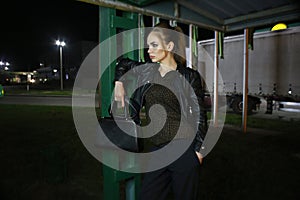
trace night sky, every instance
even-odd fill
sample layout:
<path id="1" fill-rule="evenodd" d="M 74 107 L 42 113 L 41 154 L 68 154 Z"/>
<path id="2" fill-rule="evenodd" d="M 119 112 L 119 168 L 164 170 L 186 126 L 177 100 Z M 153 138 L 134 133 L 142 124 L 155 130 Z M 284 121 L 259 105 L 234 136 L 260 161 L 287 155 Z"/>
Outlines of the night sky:
<path id="1" fill-rule="evenodd" d="M 0 2 L 0 17 L 1 21 L 0 30 L 0 60 L 11 64 L 11 70 L 16 71 L 33 70 L 39 67 L 39 63 L 43 63 L 42 58 L 46 55 L 53 55 L 59 52 L 55 43 L 56 39 L 64 40 L 68 45 L 81 41 L 89 41 L 98 42 L 99 19 L 98 6 L 74 0 L 22 0 L 18 1 L 6 0 Z M 202 39 L 213 38 L 213 32 L 209 32 L 205 30 L 200 30 Z M 186 34 L 188 33 L 188 26 L 181 24 Z"/>
<path id="2" fill-rule="evenodd" d="M 98 42 L 98 6 L 72 0 L 35 0 L 7 1 L 1 1 L 0 12 L 1 25 L 0 26 L 0 60 L 9 62 L 14 71 L 26 70 L 36 66 L 38 67 L 40 62 L 39 58 L 41 55 L 51 53 L 51 51 L 57 51 L 57 48 L 54 43 L 57 38 L 63 40 L 68 44 L 84 40 Z"/>

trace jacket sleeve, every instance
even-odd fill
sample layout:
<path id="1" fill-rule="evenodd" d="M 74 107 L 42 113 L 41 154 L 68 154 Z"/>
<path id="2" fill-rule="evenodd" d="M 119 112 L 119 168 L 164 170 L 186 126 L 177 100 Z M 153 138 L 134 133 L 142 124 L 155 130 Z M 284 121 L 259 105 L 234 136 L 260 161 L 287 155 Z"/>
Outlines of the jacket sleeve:
<path id="1" fill-rule="evenodd" d="M 119 60 L 118 61 L 115 70 L 115 77 L 114 82 L 117 81 L 125 81 L 123 77 L 122 76 L 127 72 L 135 67 L 140 65 L 144 63 L 140 62 L 138 62 L 130 59 L 128 58 L 123 58 Z"/>
<path id="2" fill-rule="evenodd" d="M 192 101 L 197 104 L 198 104 L 197 108 L 192 108 L 195 113 L 197 117 L 197 130 L 194 142 L 194 147 L 195 151 L 199 152 L 200 148 L 204 148 L 202 145 L 203 142 L 207 131 L 207 115 L 204 104 L 204 98 L 205 92 L 200 75 L 197 71 L 193 71 L 191 75 L 191 83 L 190 83 L 194 91 L 195 95 L 191 95 Z"/>
<path id="3" fill-rule="evenodd" d="M 123 58 L 119 60 L 118 59 L 117 64 L 115 70 L 115 75 L 114 84 L 115 82 L 115 81 L 119 81 L 124 82 L 125 85 L 123 86 L 126 88 L 127 81 L 129 81 L 125 78 L 129 76 L 122 76 L 129 72 L 134 74 L 138 72 L 137 71 L 136 67 L 145 63 L 135 61 L 128 58 Z M 130 98 L 130 105 L 129 110 L 131 117 L 135 122 L 135 123 L 139 124 L 141 123 L 140 119 L 139 114 L 141 107 L 141 106 L 138 101 L 134 98 L 136 96 L 134 92 Z"/>

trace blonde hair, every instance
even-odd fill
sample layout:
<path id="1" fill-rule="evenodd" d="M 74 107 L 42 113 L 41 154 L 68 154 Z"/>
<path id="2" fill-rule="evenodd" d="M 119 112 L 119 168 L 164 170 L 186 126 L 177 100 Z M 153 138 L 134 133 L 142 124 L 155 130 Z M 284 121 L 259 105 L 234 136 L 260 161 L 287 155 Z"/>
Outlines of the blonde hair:
<path id="1" fill-rule="evenodd" d="M 185 52 L 185 40 L 184 35 L 182 29 L 178 26 L 173 27 L 169 25 L 170 24 L 165 22 L 161 22 L 156 25 L 155 26 L 151 32 L 154 32 L 159 33 L 160 36 L 163 41 L 167 44 L 170 42 L 174 42 L 173 55 L 176 62 L 182 64 L 184 67 L 186 63 Z M 175 34 L 173 31 L 179 32 Z"/>

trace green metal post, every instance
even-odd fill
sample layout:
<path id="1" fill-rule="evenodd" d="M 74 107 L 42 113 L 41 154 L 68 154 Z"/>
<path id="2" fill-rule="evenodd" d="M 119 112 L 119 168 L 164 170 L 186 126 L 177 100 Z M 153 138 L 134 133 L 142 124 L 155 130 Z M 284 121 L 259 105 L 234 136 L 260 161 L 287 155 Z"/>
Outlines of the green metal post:
<path id="1" fill-rule="evenodd" d="M 114 76 L 115 64 L 117 62 L 114 62 L 105 70 L 102 76 L 100 81 L 101 107 L 101 116 L 104 117 L 108 117 L 109 115 L 108 111 L 111 100 L 111 96 L 113 89 L 113 80 Z M 100 7 L 99 8 L 99 20 L 100 26 L 99 24 L 100 42 L 101 42 L 112 36 L 116 34 L 116 28 L 112 27 L 111 24 L 111 16 L 116 14 L 116 10 L 108 8 Z M 114 51 L 116 48 L 116 41 L 112 41 L 111 47 L 112 45 L 112 51 L 105 50 L 104 49 L 100 49 L 100 70 L 104 70 L 106 66 L 102 65 L 101 63 L 105 63 L 103 59 L 108 59 L 116 55 L 116 51 Z"/>
<path id="2" fill-rule="evenodd" d="M 137 198 L 140 184 L 140 175 L 122 172 L 111 168 L 107 166 L 103 166 L 104 186 L 104 200 L 116 200 L 120 199 L 120 181 L 126 180 L 126 200 L 133 200 Z M 100 26 L 100 42 L 101 42 L 114 35 L 116 35 L 118 30 L 123 30 L 137 28 L 138 24 L 138 14 L 122 12 L 122 16 L 117 16 L 115 9 L 101 7 L 99 8 Z M 113 62 L 104 72 L 99 83 L 100 87 L 101 111 L 100 115 L 103 117 L 109 116 L 108 110 L 111 102 L 113 88 L 114 72 L 116 62 Z M 109 59 L 116 56 L 117 50 L 117 41 L 112 41 L 110 51 L 100 49 L 100 70 L 104 70 L 105 66 L 102 65 L 104 59 Z M 133 33 L 128 35 L 124 35 L 122 47 L 124 49 L 130 49 L 137 37 Z M 103 159 L 108 159 L 110 163 L 113 162 L 119 165 L 119 156 L 116 152 L 107 150 L 103 155 Z M 138 59 L 138 51 L 133 51 L 124 56 L 133 59 Z M 126 158 L 126 166 L 130 167 L 134 161 L 132 158 Z"/>

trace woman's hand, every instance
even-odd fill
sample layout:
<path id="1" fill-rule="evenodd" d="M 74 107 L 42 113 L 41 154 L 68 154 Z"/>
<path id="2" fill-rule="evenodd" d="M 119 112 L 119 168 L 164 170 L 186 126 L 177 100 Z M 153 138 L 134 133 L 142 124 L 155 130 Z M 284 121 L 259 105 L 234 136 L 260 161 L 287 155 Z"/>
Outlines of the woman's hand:
<path id="1" fill-rule="evenodd" d="M 196 151 L 196 154 L 200 163 L 201 165 L 203 161 L 203 157 L 202 154 Z"/>
<path id="2" fill-rule="evenodd" d="M 115 102 L 116 101 L 120 101 L 123 108 L 125 106 L 124 101 L 125 92 L 124 88 L 123 83 L 119 81 L 115 81 L 114 97 Z"/>

